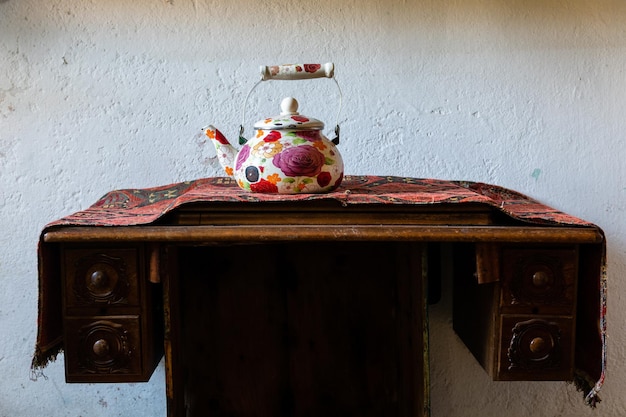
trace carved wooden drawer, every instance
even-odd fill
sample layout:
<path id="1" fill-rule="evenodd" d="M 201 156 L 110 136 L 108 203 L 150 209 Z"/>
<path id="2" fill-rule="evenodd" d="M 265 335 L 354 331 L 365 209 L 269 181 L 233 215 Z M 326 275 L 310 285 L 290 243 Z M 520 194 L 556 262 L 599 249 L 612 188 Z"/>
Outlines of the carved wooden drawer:
<path id="1" fill-rule="evenodd" d="M 496 379 L 501 380 L 568 380 L 572 379 L 575 324 L 572 317 L 562 317 L 534 316 L 502 315 L 501 320 L 499 343 L 500 348 Z"/>
<path id="2" fill-rule="evenodd" d="M 79 247 L 64 247 L 62 253 L 63 258 L 62 273 L 64 281 L 64 330 L 66 373 L 66 382 L 133 382 L 148 381 L 162 354 L 162 322 L 161 301 L 152 299 L 160 297 L 162 287 L 148 282 L 145 249 L 143 245 L 110 248 L 105 246 L 83 245 Z"/>
<path id="3" fill-rule="evenodd" d="M 138 252 L 136 248 L 128 248 L 126 249 L 109 249 L 105 250 L 89 249 L 70 249 L 66 251 L 64 256 L 66 275 L 66 307 L 84 307 L 105 306 L 109 307 L 118 306 L 122 307 L 139 305 L 139 295 Z"/>
<path id="4" fill-rule="evenodd" d="M 578 263 L 578 255 L 576 247 L 564 248 L 514 248 L 503 248 L 501 257 L 502 267 L 499 279 L 501 283 L 501 308 L 503 313 L 552 314 L 573 314 L 576 297 L 576 283 Z"/>
<path id="5" fill-rule="evenodd" d="M 575 336 L 575 322 L 578 270 L 578 245 L 550 245 L 538 243 L 529 245 L 476 244 L 475 252 L 464 250 L 463 255 L 456 258 L 455 269 L 454 329 L 494 380 L 571 380 L 573 376 Z"/>
<path id="6" fill-rule="evenodd" d="M 110 316 L 106 317 L 70 318 L 65 321 L 67 335 L 66 342 L 66 378 L 68 382 L 92 382 L 95 375 L 101 381 L 108 379 L 112 381 L 120 381 L 120 379 L 136 380 L 142 376 L 142 358 L 140 321 L 138 316 Z"/>

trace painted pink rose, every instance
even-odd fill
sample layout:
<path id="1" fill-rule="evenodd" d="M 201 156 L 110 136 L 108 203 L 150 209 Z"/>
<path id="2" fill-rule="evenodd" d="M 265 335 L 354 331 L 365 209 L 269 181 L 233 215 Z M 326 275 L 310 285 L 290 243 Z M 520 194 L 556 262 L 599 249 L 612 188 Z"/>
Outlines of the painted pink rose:
<path id="1" fill-rule="evenodd" d="M 274 165 L 283 171 L 286 176 L 294 177 L 299 176 L 306 176 L 313 177 L 319 174 L 325 162 L 325 156 L 313 146 L 304 145 L 302 146 L 291 147 L 286 149 L 274 156 L 273 161 Z"/>
<path id="2" fill-rule="evenodd" d="M 236 165 L 234 169 L 239 170 L 245 161 L 247 160 L 250 153 L 250 148 L 247 144 L 242 147 L 237 156 Z"/>

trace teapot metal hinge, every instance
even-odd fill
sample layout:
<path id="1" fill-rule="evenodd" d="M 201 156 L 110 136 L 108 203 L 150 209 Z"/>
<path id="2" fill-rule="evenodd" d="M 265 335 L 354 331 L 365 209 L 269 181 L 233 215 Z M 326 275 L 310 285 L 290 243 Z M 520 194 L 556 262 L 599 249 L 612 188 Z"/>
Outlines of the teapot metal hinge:
<path id="1" fill-rule="evenodd" d="M 243 145 L 247 143 L 248 139 L 247 139 L 243 136 L 244 130 L 244 126 L 242 125 L 240 125 L 239 136 L 239 145 Z"/>
<path id="2" fill-rule="evenodd" d="M 340 141 L 340 126 L 337 124 L 335 128 L 335 138 L 332 139 L 332 143 L 336 145 L 338 145 Z"/>

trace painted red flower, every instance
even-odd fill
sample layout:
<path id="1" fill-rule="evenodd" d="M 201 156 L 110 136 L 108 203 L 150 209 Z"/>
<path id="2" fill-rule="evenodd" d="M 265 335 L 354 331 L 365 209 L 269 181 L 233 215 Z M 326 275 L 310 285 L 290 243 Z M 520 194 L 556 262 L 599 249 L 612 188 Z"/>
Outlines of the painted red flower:
<path id="1" fill-rule="evenodd" d="M 333 189 L 335 189 L 339 187 L 343 179 L 343 173 L 341 173 L 339 177 L 333 186 Z"/>
<path id="2" fill-rule="evenodd" d="M 321 140 L 320 133 L 320 131 L 316 130 L 306 130 L 304 131 L 296 131 L 296 136 L 300 138 L 304 139 L 310 142 L 318 141 Z"/>
<path id="3" fill-rule="evenodd" d="M 320 69 L 321 68 L 321 64 L 303 64 L 306 72 L 313 73 Z"/>
<path id="4" fill-rule="evenodd" d="M 303 122 L 301 123 L 307 122 L 310 120 L 306 117 L 298 115 L 292 115 L 291 118 L 296 121 L 299 122 Z"/>
<path id="5" fill-rule="evenodd" d="M 225 145 L 229 145 L 229 142 L 219 130 L 214 128 L 208 128 L 206 131 L 206 135 L 211 139 L 216 140 L 221 144 Z"/>
<path id="6" fill-rule="evenodd" d="M 282 136 L 280 132 L 274 130 L 267 134 L 263 139 L 264 142 L 273 142 L 278 141 L 281 137 Z"/>
<path id="7" fill-rule="evenodd" d="M 290 147 L 275 155 L 272 161 L 275 166 L 282 170 L 285 175 L 290 177 L 303 176 L 313 177 L 319 174 L 325 162 L 325 158 L 323 154 L 313 146 L 303 145 L 302 146 Z"/>
<path id="8" fill-rule="evenodd" d="M 321 172 L 317 177 L 317 182 L 321 187 L 325 187 L 326 186 L 330 183 L 331 179 L 331 174 L 328 172 Z"/>
<path id="9" fill-rule="evenodd" d="M 264 193 L 277 193 L 278 189 L 277 185 L 262 178 L 259 182 L 251 184 L 250 185 L 251 190 L 255 192 Z"/>
<path id="10" fill-rule="evenodd" d="M 226 145 L 230 143 L 228 141 L 220 131 L 216 129 L 216 140 L 222 144 L 224 144 Z"/>

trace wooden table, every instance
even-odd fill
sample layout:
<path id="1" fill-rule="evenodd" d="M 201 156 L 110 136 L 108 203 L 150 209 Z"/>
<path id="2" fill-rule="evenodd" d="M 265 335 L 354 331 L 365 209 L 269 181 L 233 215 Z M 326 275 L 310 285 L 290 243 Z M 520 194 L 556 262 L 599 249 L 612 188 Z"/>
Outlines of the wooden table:
<path id="1" fill-rule="evenodd" d="M 496 207 L 479 203 L 401 204 L 369 204 L 347 205 L 330 198 L 312 201 L 197 201 L 176 206 L 149 224 L 122 226 L 56 225 L 45 230 L 41 238 L 48 252 L 46 267 L 57 270 L 62 282 L 61 308 L 67 382 L 124 382 L 148 380 L 161 357 L 165 353 L 168 416 L 429 416 L 427 302 L 437 291 L 441 262 L 454 264 L 454 328 L 489 374 L 496 380 L 573 380 L 576 366 L 579 299 L 579 281 L 599 266 L 586 260 L 602 242 L 602 232 L 593 225 L 531 224 L 504 214 Z M 440 246 L 444 243 L 453 249 L 442 257 Z"/>

